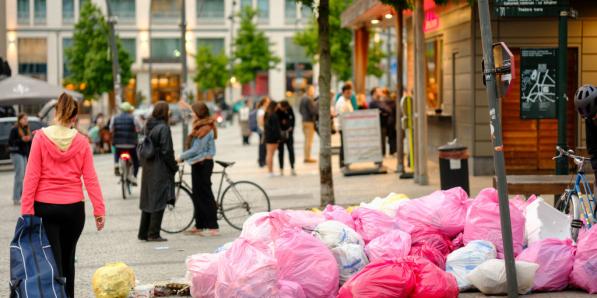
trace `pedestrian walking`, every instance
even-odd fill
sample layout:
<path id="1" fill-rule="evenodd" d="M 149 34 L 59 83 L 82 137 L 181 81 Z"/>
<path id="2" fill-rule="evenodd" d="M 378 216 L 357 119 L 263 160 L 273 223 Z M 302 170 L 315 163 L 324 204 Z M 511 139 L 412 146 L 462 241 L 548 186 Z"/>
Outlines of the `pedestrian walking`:
<path id="1" fill-rule="evenodd" d="M 258 163 L 260 167 L 264 167 L 266 164 L 266 145 L 264 133 L 265 127 L 265 116 L 266 110 L 269 105 L 272 101 L 266 96 L 264 96 L 259 103 L 257 107 L 256 118 L 257 122 L 259 139 L 258 158 Z"/>
<path id="2" fill-rule="evenodd" d="M 149 140 L 153 146 L 154 155 L 152 159 L 141 159 L 142 171 L 141 191 L 140 198 L 141 220 L 137 239 L 153 242 L 167 241 L 167 239 L 161 237 L 160 232 L 164 211 L 168 202 L 175 198 L 174 191 L 174 175 L 179 170 L 174 155 L 173 144 L 170 129 L 168 125 L 169 121 L 169 107 L 166 102 L 160 101 L 155 105 L 151 116 L 146 125 L 145 135 Z"/>
<path id="3" fill-rule="evenodd" d="M 388 135 L 388 127 L 389 117 L 391 117 L 392 112 L 383 99 L 383 93 L 381 88 L 373 87 L 370 92 L 372 100 L 369 106 L 370 109 L 378 109 L 380 114 L 380 122 L 381 140 L 382 156 L 386 156 L 386 139 Z"/>
<path id="4" fill-rule="evenodd" d="M 14 167 L 13 199 L 13 205 L 19 205 L 21 200 L 21 196 L 23 189 L 23 181 L 26 167 L 31 145 L 32 135 L 29 125 L 27 114 L 22 113 L 17 116 L 17 121 L 10 132 L 8 142 L 10 157 Z"/>
<path id="5" fill-rule="evenodd" d="M 241 130 L 242 141 L 243 145 L 250 145 L 250 142 L 249 142 L 251 134 L 251 130 L 249 125 L 250 111 L 250 102 L 247 98 L 247 100 L 244 100 L 242 105 L 238 112 L 239 116 L 239 123 Z"/>
<path id="6" fill-rule="evenodd" d="M 277 112 L 279 110 L 278 103 L 271 101 L 268 105 L 264 117 L 264 142 L 266 146 L 266 162 L 268 170 L 270 176 L 274 176 L 273 169 L 273 157 L 276 151 L 281 140 L 281 127 L 279 119 Z"/>
<path id="7" fill-rule="evenodd" d="M 339 160 L 341 169 L 345 166 L 344 161 L 344 150 L 343 138 L 341 127 L 341 115 L 346 113 L 350 113 L 354 111 L 353 105 L 351 103 L 351 98 L 353 97 L 352 90 L 352 86 L 349 84 L 345 84 L 342 89 L 342 94 L 336 102 L 335 106 L 334 122 L 335 127 L 340 133 L 340 141 L 341 145 L 340 152 L 340 158 Z"/>
<path id="8" fill-rule="evenodd" d="M 318 110 L 316 104 L 314 100 L 315 89 L 312 85 L 308 87 L 306 95 L 302 97 L 300 102 L 299 111 L 301 113 L 303 130 L 304 138 L 304 163 L 314 163 L 317 161 L 311 158 L 311 152 L 315 131 L 315 124 L 317 120 L 318 116 Z"/>
<path id="9" fill-rule="evenodd" d="M 27 167 L 22 198 L 22 214 L 41 217 L 59 271 L 56 276 L 66 277 L 65 289 L 68 297 L 74 297 L 75 267 L 75 256 L 77 243 L 84 227 L 85 219 L 85 209 L 82 179 L 94 209 L 96 229 L 101 232 L 105 223 L 105 208 L 102 194 L 93 162 L 93 156 L 87 138 L 73 128 L 76 122 L 78 111 L 78 102 L 64 92 L 59 98 L 56 105 L 55 125 L 50 126 L 37 131 L 33 139 Z"/>
<path id="10" fill-rule="evenodd" d="M 296 177 L 295 164 L 294 139 L 295 115 L 294 111 L 288 101 L 284 100 L 279 103 L 279 107 L 277 112 L 279 120 L 281 133 L 281 137 L 280 142 L 278 148 L 278 155 L 280 171 L 280 175 L 284 175 L 284 151 L 285 145 L 288 150 L 289 160 L 291 168 L 291 175 Z"/>
<path id="11" fill-rule="evenodd" d="M 202 102 L 197 102 L 192 105 L 193 119 L 192 130 L 186 141 L 188 150 L 184 151 L 177 160 L 179 163 L 185 161 L 192 166 L 192 196 L 194 208 L 195 220 L 195 226 L 190 230 L 185 233 L 189 235 L 198 235 L 203 236 L 203 231 L 208 229 L 211 236 L 215 236 L 219 234 L 219 228 L 217 220 L 217 206 L 212 189 L 211 177 L 213 172 L 214 164 L 213 158 L 216 152 L 215 143 L 215 139 L 217 139 L 217 130 L 215 121 L 211 117 L 207 106 Z"/>

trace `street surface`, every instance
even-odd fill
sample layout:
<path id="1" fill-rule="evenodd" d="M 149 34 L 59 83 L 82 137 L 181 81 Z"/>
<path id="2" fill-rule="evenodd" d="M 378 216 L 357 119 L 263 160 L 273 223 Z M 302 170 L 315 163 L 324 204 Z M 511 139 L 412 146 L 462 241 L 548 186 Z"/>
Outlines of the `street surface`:
<path id="1" fill-rule="evenodd" d="M 84 231 L 78 244 L 77 255 L 76 297 L 93 297 L 91 281 L 94 271 L 106 263 L 120 261 L 125 262 L 135 271 L 138 281 L 142 284 L 184 277 L 186 269 L 184 263 L 187 256 L 197 253 L 214 251 L 217 247 L 238 237 L 239 232 L 229 227 L 225 222 L 221 221 L 221 235 L 216 237 L 187 236 L 182 234 L 171 235 L 161 234 L 170 241 L 162 243 L 148 243 L 137 240 L 137 231 L 140 219 L 138 188 L 133 189 L 133 197 L 126 200 L 122 199 L 117 178 L 113 175 L 113 157 L 109 155 L 95 155 L 95 164 L 102 187 L 107 209 L 107 220 L 105 230 L 99 233 L 95 229 L 90 202 L 86 204 L 88 218 Z M 216 141 L 217 150 L 216 159 L 237 162 L 228 171 L 232 180 L 247 180 L 255 182 L 262 186 L 269 195 L 272 205 L 272 209 L 285 208 L 305 209 L 319 206 L 319 187 L 318 164 L 303 164 L 303 135 L 299 123 L 295 135 L 296 169 L 298 176 L 291 176 L 287 159 L 285 176 L 269 177 L 266 170 L 257 167 L 257 135 L 252 137 L 250 146 L 242 146 L 240 131 L 237 125 L 219 130 L 219 137 Z M 334 184 L 337 204 L 350 205 L 372 200 L 375 196 L 384 196 L 391 192 L 403 193 L 412 198 L 428 194 L 439 188 L 439 178 L 436 162 L 430 162 L 430 186 L 418 186 L 410 180 L 399 180 L 397 175 L 393 173 L 396 162 L 395 158 L 387 158 L 384 163 L 391 171 L 385 175 L 378 175 L 343 177 L 337 167 L 337 158 L 334 156 Z M 13 173 L 9 167 L 0 169 L 0 244 L 0 280 L 4 281 L 4 286 L 0 286 L 0 297 L 8 297 L 9 263 L 9 243 L 13 236 L 15 224 L 20 212 L 20 208 L 12 205 L 12 195 Z M 487 177 L 471 177 L 471 194 L 475 195 L 482 188 L 491 186 L 491 180 Z M 581 293 L 570 292 L 534 295 L 538 297 L 579 297 L 590 296 Z M 181 125 L 172 128 L 177 155 L 181 152 Z M 477 293 L 460 295 L 464 297 L 486 297 Z M 318 151 L 319 145 L 317 137 L 314 144 L 314 153 Z M 215 184 L 219 180 L 219 176 L 213 176 L 211 181 Z M 277 169 L 277 155 L 274 165 Z"/>

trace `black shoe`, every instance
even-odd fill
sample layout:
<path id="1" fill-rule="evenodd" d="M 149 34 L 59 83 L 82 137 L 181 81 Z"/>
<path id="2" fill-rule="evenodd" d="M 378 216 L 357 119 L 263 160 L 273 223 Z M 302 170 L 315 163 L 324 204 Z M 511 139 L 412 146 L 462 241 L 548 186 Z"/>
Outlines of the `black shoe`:
<path id="1" fill-rule="evenodd" d="M 160 237 L 152 238 L 154 237 L 150 237 L 146 240 L 149 242 L 164 242 L 169 241 L 165 238 Z"/>
<path id="2" fill-rule="evenodd" d="M 149 239 L 146 237 L 138 237 L 138 240 L 142 241 L 146 241 Z"/>

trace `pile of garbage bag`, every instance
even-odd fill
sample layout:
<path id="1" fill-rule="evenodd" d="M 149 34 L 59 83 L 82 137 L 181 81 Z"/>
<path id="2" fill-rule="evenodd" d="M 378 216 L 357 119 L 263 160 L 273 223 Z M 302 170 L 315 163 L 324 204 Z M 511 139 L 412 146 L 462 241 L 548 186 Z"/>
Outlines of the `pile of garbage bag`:
<path id="1" fill-rule="evenodd" d="M 497 190 L 490 188 L 484 189 L 472 200 L 462 188 L 454 188 L 411 200 L 402 195 L 392 194 L 355 207 L 327 206 L 321 211 L 276 210 L 252 215 L 245 223 L 239 238 L 218 248 L 215 253 L 203 253 L 187 257 L 187 276 L 192 297 L 338 297 L 342 298 L 378 296 L 399 297 L 457 297 L 460 291 L 478 290 L 485 294 L 505 294 L 507 289 Z M 534 291 L 559 291 L 569 287 L 574 287 L 597 294 L 597 229 L 583 230 L 576 245 L 570 238 L 569 220 L 539 198 L 531 197 L 528 201 L 518 197 L 509 201 L 519 293 L 524 294 Z"/>

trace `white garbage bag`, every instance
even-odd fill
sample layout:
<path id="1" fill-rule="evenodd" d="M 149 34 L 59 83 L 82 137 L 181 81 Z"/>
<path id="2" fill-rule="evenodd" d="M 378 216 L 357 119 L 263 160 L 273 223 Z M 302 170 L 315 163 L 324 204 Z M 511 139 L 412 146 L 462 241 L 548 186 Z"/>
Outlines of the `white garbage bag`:
<path id="1" fill-rule="evenodd" d="M 491 259 L 495 259 L 497 254 L 495 245 L 488 241 L 480 240 L 474 240 L 465 246 L 454 251 L 447 256 L 446 267 L 446 271 L 455 277 L 460 291 L 464 291 L 473 288 L 472 283 L 467 279 L 467 274 L 486 261 Z"/>
<path id="2" fill-rule="evenodd" d="M 505 269 L 505 261 L 501 259 L 491 259 L 478 266 L 471 272 L 467 276 L 468 280 L 478 289 L 484 294 L 496 295 L 499 294 L 507 294 L 507 281 Z M 516 272 L 518 284 L 518 294 L 525 294 L 529 292 L 533 286 L 535 274 L 539 266 L 538 264 L 520 261 L 516 261 Z"/>
<path id="3" fill-rule="evenodd" d="M 561 240 L 565 240 L 571 238 L 570 229 L 570 218 L 545 202 L 542 198 L 538 198 L 526 207 L 526 215 L 525 230 L 529 245 L 538 241 L 549 238 L 556 238 Z"/>
<path id="4" fill-rule="evenodd" d="M 394 218 L 399 207 L 404 203 L 408 201 L 408 197 L 403 194 L 390 193 L 385 198 L 378 197 L 374 198 L 371 202 L 367 203 L 361 203 L 359 207 L 364 207 L 375 210 L 381 211 L 393 218 Z"/>
<path id="5" fill-rule="evenodd" d="M 361 236 L 355 231 L 351 228 L 341 222 L 330 220 L 331 221 L 326 221 L 318 225 L 313 232 L 313 235 L 320 240 L 329 248 L 333 248 L 342 244 L 356 244 L 364 246 L 364 242 Z"/>
<path id="6" fill-rule="evenodd" d="M 342 284 L 355 274 L 365 267 L 369 262 L 364 250 L 363 246 L 359 244 L 352 244 L 342 244 L 338 246 L 331 249 L 333 254 L 336 259 L 338 265 L 340 277 L 340 284 Z"/>

